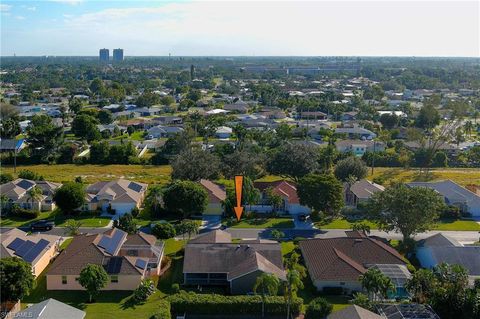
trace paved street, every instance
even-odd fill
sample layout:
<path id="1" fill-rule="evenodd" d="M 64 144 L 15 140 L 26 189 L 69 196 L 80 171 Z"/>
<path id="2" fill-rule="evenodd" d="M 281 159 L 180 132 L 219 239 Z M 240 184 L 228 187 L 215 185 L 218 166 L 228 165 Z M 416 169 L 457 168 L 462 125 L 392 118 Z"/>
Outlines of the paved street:
<path id="1" fill-rule="evenodd" d="M 296 237 L 313 238 L 330 238 L 346 236 L 345 229 L 330 229 L 326 230 L 316 229 L 280 229 L 284 232 L 286 237 L 292 239 Z M 438 233 L 442 233 L 463 243 L 471 243 L 479 240 L 480 234 L 478 231 L 429 231 L 415 236 L 415 239 L 420 240 Z M 266 239 L 271 237 L 271 229 L 260 229 L 229 228 L 224 229 L 231 234 L 233 238 L 241 238 L 245 239 L 260 238 Z M 372 230 L 370 235 L 382 237 L 388 239 L 402 239 L 402 235 L 394 232 L 387 233 L 382 231 Z M 80 233 L 102 233 L 108 230 L 110 228 L 97 228 L 84 227 L 80 228 Z M 56 227 L 52 230 L 44 233 L 61 236 L 65 236 L 65 229 L 60 227 Z M 0 234 L 12 228 L 4 227 L 0 227 Z M 144 231 L 149 232 L 149 228 L 145 228 L 141 230 Z M 26 231 L 30 229 L 22 229 Z"/>

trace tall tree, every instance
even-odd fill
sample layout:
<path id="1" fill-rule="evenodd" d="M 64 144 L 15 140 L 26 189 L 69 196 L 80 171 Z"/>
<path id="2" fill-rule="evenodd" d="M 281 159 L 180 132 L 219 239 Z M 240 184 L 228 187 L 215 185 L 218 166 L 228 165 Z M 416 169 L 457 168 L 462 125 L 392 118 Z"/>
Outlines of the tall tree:
<path id="1" fill-rule="evenodd" d="M 300 179 L 297 188 L 298 195 L 301 204 L 309 207 L 313 210 L 318 212 L 322 211 L 331 216 L 334 216 L 339 213 L 344 204 L 343 197 L 343 186 L 341 182 L 336 179 L 332 174 L 310 174 Z"/>
<path id="2" fill-rule="evenodd" d="M 287 270 L 287 279 L 284 285 L 284 294 L 285 300 L 287 307 L 287 319 L 292 318 L 291 310 L 291 306 L 292 302 L 297 295 L 297 291 L 304 288 L 303 282 L 299 272 L 296 270 Z"/>
<path id="3" fill-rule="evenodd" d="M 253 288 L 254 293 L 260 293 L 262 298 L 262 317 L 266 316 L 265 315 L 265 300 L 267 295 L 271 296 L 275 296 L 277 295 L 280 283 L 279 278 L 272 274 L 264 273 L 257 278 Z"/>
<path id="4" fill-rule="evenodd" d="M 220 162 L 218 158 L 211 153 L 198 148 L 192 148 L 184 151 L 174 158 L 171 163 L 172 167 L 172 179 L 179 179 L 195 181 L 202 179 L 216 179 L 220 173 Z"/>
<path id="5" fill-rule="evenodd" d="M 359 277 L 359 282 L 360 280 L 362 286 L 368 293 L 370 297 L 375 302 L 379 296 L 382 298 L 387 298 L 388 291 L 392 291 L 396 288 L 390 278 L 385 275 L 377 268 L 370 268 L 364 274 Z"/>
<path id="6" fill-rule="evenodd" d="M 422 232 L 431 229 L 434 225 L 445 205 L 443 199 L 435 190 L 424 187 L 409 187 L 404 184 L 399 183 L 389 187 L 384 191 L 373 194 L 368 204 L 368 210 L 373 218 L 378 224 L 380 229 L 387 231 L 395 230 L 401 232 L 405 241 L 409 239 L 418 232 Z"/>
<path id="7" fill-rule="evenodd" d="M 78 137 L 86 140 L 90 142 L 94 140 L 97 140 L 101 138 L 100 132 L 97 127 L 98 122 L 97 119 L 89 115 L 84 114 L 80 114 L 75 117 L 72 123 L 72 132 Z"/>
<path id="8" fill-rule="evenodd" d="M 30 199 L 32 209 L 34 209 L 34 202 L 38 202 L 41 200 L 42 196 L 42 190 L 40 187 L 36 186 L 33 187 L 27 191 L 27 197 L 29 201 Z"/>
<path id="9" fill-rule="evenodd" d="M 73 213 L 75 209 L 79 208 L 85 203 L 85 199 L 86 193 L 83 184 L 70 182 L 71 183 L 64 183 L 61 187 L 57 189 L 53 197 L 53 200 L 63 213 L 68 214 Z"/>
<path id="10" fill-rule="evenodd" d="M 34 285 L 34 277 L 32 273 L 31 265 L 17 257 L 0 258 L 0 298 L 2 302 L 11 301 L 16 302 L 29 294 Z"/>
<path id="11" fill-rule="evenodd" d="M 178 212 L 182 214 L 183 218 L 186 218 L 192 214 L 196 213 L 201 214 L 206 208 L 208 201 L 208 195 L 205 189 L 197 183 L 189 181 L 174 181 L 165 188 L 163 192 L 163 199 L 165 207 L 168 211 Z"/>
<path id="12" fill-rule="evenodd" d="M 351 176 L 355 177 L 356 180 L 361 180 L 367 176 L 367 167 L 365 163 L 359 157 L 351 156 L 339 161 L 336 166 L 334 172 L 336 177 L 341 181 L 346 182 L 349 178 Z"/>
<path id="13" fill-rule="evenodd" d="M 30 124 L 27 129 L 27 133 L 28 135 L 27 140 L 29 147 L 32 151 L 33 155 L 38 157 L 42 162 L 47 162 L 52 161 L 55 153 L 63 137 L 63 128 L 55 125 L 50 117 L 46 115 L 35 115 L 32 119 Z"/>
<path id="14" fill-rule="evenodd" d="M 108 283 L 109 277 L 107 273 L 104 268 L 100 265 L 94 264 L 87 264 L 87 266 L 81 270 L 78 281 L 81 286 L 85 288 L 89 296 L 89 302 L 92 302 L 92 297 L 97 294 L 102 288 L 106 287 L 107 283 Z"/>
<path id="15" fill-rule="evenodd" d="M 315 171 L 318 167 L 318 153 L 316 147 L 305 144 L 300 144 L 286 143 L 280 147 L 275 151 L 267 165 L 269 172 L 272 174 L 288 177 L 298 182 L 299 179 L 304 176 Z"/>
<path id="16" fill-rule="evenodd" d="M 131 213 L 125 213 L 116 220 L 114 222 L 114 227 L 117 228 L 121 229 L 129 234 L 134 234 L 138 232 L 138 229 L 136 224 Z"/>

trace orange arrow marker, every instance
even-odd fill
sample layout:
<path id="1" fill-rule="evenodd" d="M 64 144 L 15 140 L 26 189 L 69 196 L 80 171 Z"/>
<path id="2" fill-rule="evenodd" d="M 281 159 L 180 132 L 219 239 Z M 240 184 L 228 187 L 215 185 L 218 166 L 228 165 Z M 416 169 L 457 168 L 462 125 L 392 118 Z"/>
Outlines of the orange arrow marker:
<path id="1" fill-rule="evenodd" d="M 234 208 L 235 213 L 238 221 L 239 221 L 243 212 L 243 208 L 241 205 L 242 194 L 243 182 L 243 176 L 239 175 L 235 175 L 235 183 L 236 201 L 236 205 Z"/>

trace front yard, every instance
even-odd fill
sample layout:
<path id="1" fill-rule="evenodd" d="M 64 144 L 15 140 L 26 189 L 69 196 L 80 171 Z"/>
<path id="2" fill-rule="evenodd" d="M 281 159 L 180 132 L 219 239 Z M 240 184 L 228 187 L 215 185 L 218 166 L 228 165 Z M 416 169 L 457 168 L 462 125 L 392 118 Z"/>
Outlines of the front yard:
<path id="1" fill-rule="evenodd" d="M 235 221 L 227 226 L 234 228 L 256 228 L 260 229 L 267 228 L 294 228 L 294 221 L 290 218 L 254 218 L 250 219 L 241 219 L 240 222 Z"/>

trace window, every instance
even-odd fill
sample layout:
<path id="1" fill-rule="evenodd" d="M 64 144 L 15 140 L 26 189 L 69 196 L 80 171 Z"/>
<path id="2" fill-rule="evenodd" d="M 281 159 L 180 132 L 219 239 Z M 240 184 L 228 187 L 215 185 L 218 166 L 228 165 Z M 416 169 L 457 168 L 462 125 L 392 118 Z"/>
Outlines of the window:
<path id="1" fill-rule="evenodd" d="M 67 276 L 62 276 L 62 284 L 67 284 Z"/>
<path id="2" fill-rule="evenodd" d="M 111 279 L 111 283 L 118 283 L 118 277 L 117 275 L 113 275 L 109 278 Z"/>

